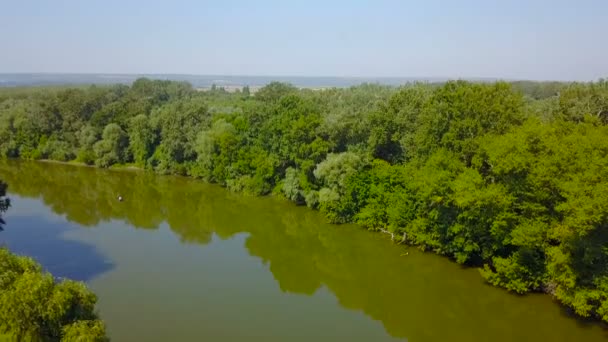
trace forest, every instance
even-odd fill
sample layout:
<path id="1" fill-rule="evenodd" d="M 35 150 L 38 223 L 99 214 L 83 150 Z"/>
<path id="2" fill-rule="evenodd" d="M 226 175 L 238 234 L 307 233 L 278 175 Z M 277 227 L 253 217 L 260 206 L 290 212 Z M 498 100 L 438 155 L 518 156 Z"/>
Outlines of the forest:
<path id="1" fill-rule="evenodd" d="M 220 184 L 231 190 L 253 195 L 276 195 L 322 212 L 331 223 L 354 222 L 368 229 L 389 234 L 392 240 L 444 255 L 461 264 L 478 268 L 487 282 L 516 293 L 547 292 L 578 315 L 608 321 L 608 105 L 608 80 L 585 83 L 521 82 L 476 83 L 458 80 L 440 84 L 412 83 L 397 88 L 371 84 L 342 89 L 310 90 L 275 81 L 253 93 L 247 88 L 231 93 L 218 86 L 202 92 L 185 83 L 141 78 L 129 86 L 0 88 L 0 155 L 7 158 L 72 162 L 103 167 L 136 167 L 164 174 L 180 174 Z"/>

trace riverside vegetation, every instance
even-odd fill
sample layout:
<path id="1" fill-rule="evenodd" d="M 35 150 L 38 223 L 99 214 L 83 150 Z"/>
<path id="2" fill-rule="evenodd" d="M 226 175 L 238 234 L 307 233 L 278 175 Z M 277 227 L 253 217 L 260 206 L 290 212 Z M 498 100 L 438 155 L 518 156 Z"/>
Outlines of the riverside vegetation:
<path id="1" fill-rule="evenodd" d="M 19 341 L 63 341 L 68 342 L 81 341 L 100 342 L 107 341 L 104 323 L 98 319 L 94 311 L 96 296 L 86 288 L 84 284 L 68 280 L 57 281 L 52 275 L 42 271 L 41 265 L 36 263 L 33 259 L 14 255 L 5 248 L 0 247 L 0 340 Z M 10 201 L 5 197 L 7 185 L 0 181 L 0 215 L 8 209 Z M 4 222 L 0 216 L 0 229 Z"/>
<path id="2" fill-rule="evenodd" d="M 478 267 L 488 283 L 519 293 L 545 290 L 579 315 L 608 321 L 608 125 L 608 81 L 586 83 L 476 83 L 453 81 L 442 84 L 413 84 L 397 88 L 370 85 L 321 91 L 301 90 L 287 84 L 273 82 L 252 95 L 247 88 L 232 94 L 220 88 L 202 92 L 185 83 L 139 79 L 130 86 L 74 88 L 17 88 L 0 90 L 0 155 L 12 158 L 74 161 L 104 167 L 131 165 L 163 173 L 188 175 L 254 195 L 274 194 L 321 211 L 333 223 L 355 222 L 367 228 L 388 233 L 397 242 L 403 242 L 450 257 L 460 264 Z"/>

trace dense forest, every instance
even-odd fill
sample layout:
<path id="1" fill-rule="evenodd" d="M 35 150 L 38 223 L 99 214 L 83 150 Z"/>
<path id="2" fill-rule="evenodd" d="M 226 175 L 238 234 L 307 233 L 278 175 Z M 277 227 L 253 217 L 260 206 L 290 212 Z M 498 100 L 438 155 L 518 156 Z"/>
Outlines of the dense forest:
<path id="1" fill-rule="evenodd" d="M 444 84 L 412 84 L 397 88 L 369 84 L 345 89 L 308 90 L 274 82 L 251 94 L 248 88 L 232 93 L 216 87 L 209 91 L 197 91 L 186 83 L 140 79 L 129 86 L 57 88 L 13 88 L 0 90 L 0 155 L 11 158 L 75 161 L 101 167 L 134 166 L 164 173 L 187 175 L 253 195 L 274 194 L 321 211 L 332 223 L 355 222 L 367 228 L 390 234 L 394 242 L 411 244 L 453 258 L 456 262 L 480 268 L 487 282 L 515 292 L 546 291 L 580 315 L 608 321 L 608 91 L 608 81 L 574 84 L 522 82 L 473 83 L 455 80 Z"/>

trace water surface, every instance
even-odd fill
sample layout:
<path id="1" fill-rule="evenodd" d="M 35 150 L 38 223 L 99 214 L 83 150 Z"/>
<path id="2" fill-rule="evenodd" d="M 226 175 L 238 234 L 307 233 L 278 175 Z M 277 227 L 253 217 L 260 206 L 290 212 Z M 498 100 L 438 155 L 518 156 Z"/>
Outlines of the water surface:
<path id="1" fill-rule="evenodd" d="M 231 193 L 217 186 L 181 177 L 159 176 L 142 172 L 114 171 L 47 163 L 0 161 L 0 178 L 8 183 L 12 206 L 6 214 L 6 231 L 0 233 L 0 241 L 16 252 L 33 256 L 55 275 L 86 281 L 99 296 L 98 308 L 113 341 L 415 341 L 605 341 L 608 334 L 604 327 L 574 319 L 548 297 L 543 295 L 516 296 L 485 284 L 476 270 L 463 268 L 441 257 L 392 244 L 384 235 L 372 233 L 353 225 L 328 225 L 319 213 L 275 198 L 254 198 Z M 125 198 L 122 203 L 116 199 L 119 194 Z"/>

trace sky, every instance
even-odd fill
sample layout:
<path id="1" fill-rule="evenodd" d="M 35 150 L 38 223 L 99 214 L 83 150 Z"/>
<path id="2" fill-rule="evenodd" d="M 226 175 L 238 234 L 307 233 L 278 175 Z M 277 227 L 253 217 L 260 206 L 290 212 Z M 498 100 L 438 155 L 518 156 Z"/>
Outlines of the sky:
<path id="1" fill-rule="evenodd" d="M 359 0 L 275 0 L 213 0 L 156 0 L 140 1 L 118 0 L 0 0 L 0 72 L 139 73 L 234 75 L 474 78 L 478 77 L 543 80 L 595 80 L 608 74 L 608 0 L 463 0 L 457 1 Z"/>

